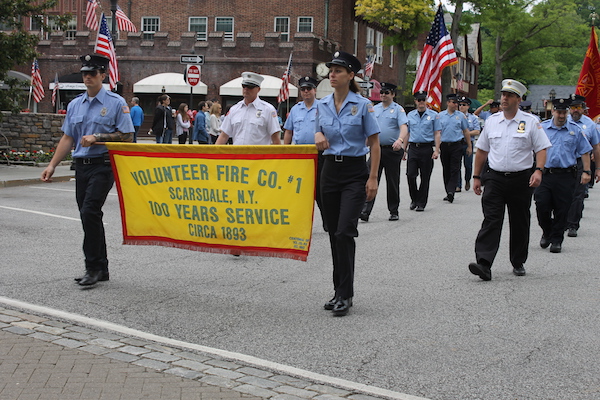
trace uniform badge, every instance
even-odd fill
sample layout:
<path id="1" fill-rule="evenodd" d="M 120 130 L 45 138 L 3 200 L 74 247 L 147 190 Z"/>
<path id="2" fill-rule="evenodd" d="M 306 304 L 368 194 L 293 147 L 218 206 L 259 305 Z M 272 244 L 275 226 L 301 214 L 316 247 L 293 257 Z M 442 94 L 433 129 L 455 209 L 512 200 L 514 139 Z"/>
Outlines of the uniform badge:
<path id="1" fill-rule="evenodd" d="M 575 132 L 574 131 L 570 131 L 569 134 L 573 136 L 575 135 Z"/>
<path id="2" fill-rule="evenodd" d="M 353 105 L 351 109 L 351 113 L 354 117 L 356 115 L 358 111 L 358 107 L 355 105 Z"/>
<path id="3" fill-rule="evenodd" d="M 431 118 L 429 115 L 425 118 L 428 120 L 432 119 Z"/>
<path id="4" fill-rule="evenodd" d="M 582 125 L 583 129 L 586 129 L 587 128 L 585 124 Z"/>
<path id="5" fill-rule="evenodd" d="M 391 109 L 390 112 L 391 113 L 393 114 L 394 113 L 394 109 Z"/>
<path id="6" fill-rule="evenodd" d="M 520 121 L 518 126 L 517 133 L 525 133 L 525 129 L 526 125 L 525 121 Z"/>
<path id="7" fill-rule="evenodd" d="M 128 106 L 122 106 L 122 109 L 123 113 L 128 114 L 126 113 L 130 113 L 130 110 Z"/>
<path id="8" fill-rule="evenodd" d="M 102 117 L 106 116 L 107 112 L 108 111 L 106 107 L 103 107 L 100 112 L 100 114 Z"/>
<path id="9" fill-rule="evenodd" d="M 256 117 L 258 118 L 262 117 L 261 116 L 262 111 L 260 110 L 258 110 L 256 114 Z"/>

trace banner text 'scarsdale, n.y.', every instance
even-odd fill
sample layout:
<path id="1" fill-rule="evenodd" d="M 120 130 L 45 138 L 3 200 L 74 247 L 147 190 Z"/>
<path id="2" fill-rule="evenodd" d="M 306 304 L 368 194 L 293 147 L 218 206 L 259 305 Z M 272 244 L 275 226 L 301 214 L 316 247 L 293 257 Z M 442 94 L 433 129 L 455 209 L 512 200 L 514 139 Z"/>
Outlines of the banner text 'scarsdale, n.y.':
<path id="1" fill-rule="evenodd" d="M 194 146 L 118 143 L 107 143 L 112 163 L 119 197 L 123 228 L 124 244 L 159 245 L 211 252 L 290 258 L 306 261 L 310 246 L 314 208 L 317 154 L 315 146 Z"/>

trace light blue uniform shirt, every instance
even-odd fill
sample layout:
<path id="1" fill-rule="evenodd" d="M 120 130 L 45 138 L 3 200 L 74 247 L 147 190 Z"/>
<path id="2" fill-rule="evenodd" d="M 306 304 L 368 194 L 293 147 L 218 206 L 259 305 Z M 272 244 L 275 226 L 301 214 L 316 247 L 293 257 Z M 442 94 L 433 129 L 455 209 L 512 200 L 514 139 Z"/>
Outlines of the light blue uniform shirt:
<path id="1" fill-rule="evenodd" d="M 399 138 L 401 125 L 409 123 L 403 107 L 393 101 L 386 109 L 382 102 L 374 106 L 374 114 L 379 126 L 381 130 L 379 138 L 381 145 L 392 145 Z"/>
<path id="2" fill-rule="evenodd" d="M 329 95 L 322 99 L 317 106 L 316 128 L 315 132 L 323 132 L 329 143 L 329 148 L 324 151 L 323 155 L 339 155 L 353 157 L 357 157 L 366 155 L 368 151 L 366 144 L 367 138 L 380 132 L 379 126 L 375 117 L 372 103 L 367 99 L 351 91 L 350 91 L 343 103 L 338 115 L 334 102 L 334 94 Z"/>
<path id="3" fill-rule="evenodd" d="M 426 109 L 422 117 L 420 115 L 417 109 L 409 112 L 408 116 L 409 142 L 414 143 L 425 143 L 434 142 L 434 135 L 435 131 L 441 131 L 441 125 L 439 119 L 439 114 L 433 110 L 429 109 Z"/>
<path id="4" fill-rule="evenodd" d="M 96 133 L 113 133 L 117 131 L 124 133 L 133 133 L 134 129 L 129 110 L 126 101 L 119 95 L 101 88 L 97 95 L 90 101 L 87 92 L 78 96 L 68 104 L 67 113 L 62 128 L 63 132 L 74 139 L 75 149 L 73 153 L 73 158 L 94 158 L 103 156 L 109 150 L 103 145 L 94 145 L 87 147 L 83 147 L 80 143 L 82 137 Z"/>
<path id="5" fill-rule="evenodd" d="M 304 101 L 297 104 L 292 108 L 288 117 L 284 125 L 284 129 L 293 131 L 292 144 L 314 144 L 315 140 L 314 136 L 316 132 L 315 129 L 315 123 L 317 111 L 317 105 L 319 100 L 315 99 L 311 107 L 307 109 L 306 105 Z"/>
<path id="6" fill-rule="evenodd" d="M 582 155 L 591 151 L 592 147 L 581 131 L 578 125 L 572 122 L 568 121 L 560 128 L 556 127 L 553 123 L 553 117 L 541 123 L 542 126 L 553 146 L 547 149 L 545 168 L 567 168 L 576 165 L 577 159 Z"/>
<path id="7" fill-rule="evenodd" d="M 461 141 L 464 137 L 463 130 L 468 129 L 467 117 L 461 112 L 457 110 L 453 114 L 449 114 L 447 110 L 445 110 L 439 113 L 439 119 L 442 127 L 441 132 L 441 141 L 452 143 Z"/>
<path id="8" fill-rule="evenodd" d="M 470 113 L 467 113 L 468 129 L 470 131 L 476 130 L 481 131 L 481 125 L 480 127 L 479 119 L 474 115 Z M 471 141 L 474 142 L 475 138 L 476 137 L 471 137 Z"/>
<path id="9" fill-rule="evenodd" d="M 600 134 L 598 131 L 597 126 L 590 117 L 586 116 L 587 115 L 582 115 L 578 122 L 574 120 L 570 114 L 568 120 L 578 125 L 581 129 L 584 135 L 588 140 L 593 147 L 599 143 L 600 143 Z"/>

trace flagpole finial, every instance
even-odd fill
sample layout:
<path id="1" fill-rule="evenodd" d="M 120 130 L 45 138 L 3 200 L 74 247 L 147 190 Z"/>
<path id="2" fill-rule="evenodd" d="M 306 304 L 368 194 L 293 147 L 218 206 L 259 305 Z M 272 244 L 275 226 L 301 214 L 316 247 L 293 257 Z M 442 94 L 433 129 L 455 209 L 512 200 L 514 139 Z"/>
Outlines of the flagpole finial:
<path id="1" fill-rule="evenodd" d="M 590 15 L 590 19 L 592 20 L 592 26 L 595 26 L 595 22 L 598 17 L 598 14 L 593 11 L 592 11 Z"/>

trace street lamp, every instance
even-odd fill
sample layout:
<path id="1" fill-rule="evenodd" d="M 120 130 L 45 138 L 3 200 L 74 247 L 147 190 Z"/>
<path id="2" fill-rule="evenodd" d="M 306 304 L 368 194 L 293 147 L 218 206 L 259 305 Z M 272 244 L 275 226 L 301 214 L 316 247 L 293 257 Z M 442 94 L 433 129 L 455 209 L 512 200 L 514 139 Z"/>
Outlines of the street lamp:
<path id="1" fill-rule="evenodd" d="M 549 98 L 551 101 L 555 99 L 556 97 L 556 92 L 554 88 L 552 88 L 549 93 Z"/>
<path id="2" fill-rule="evenodd" d="M 374 55 L 375 46 L 371 43 L 370 42 L 366 44 L 367 64 L 365 65 L 367 65 L 372 62 Z M 369 98 L 370 96 L 370 89 L 369 84 L 370 78 L 370 74 L 367 74 L 366 68 L 365 67 L 363 76 L 364 76 L 366 84 L 366 97 Z"/>
<path id="3" fill-rule="evenodd" d="M 117 6 L 118 0 L 111 0 L 112 23 L 111 33 L 112 33 L 113 40 L 116 40 L 117 34 L 117 30 L 116 15 L 118 4 Z"/>

